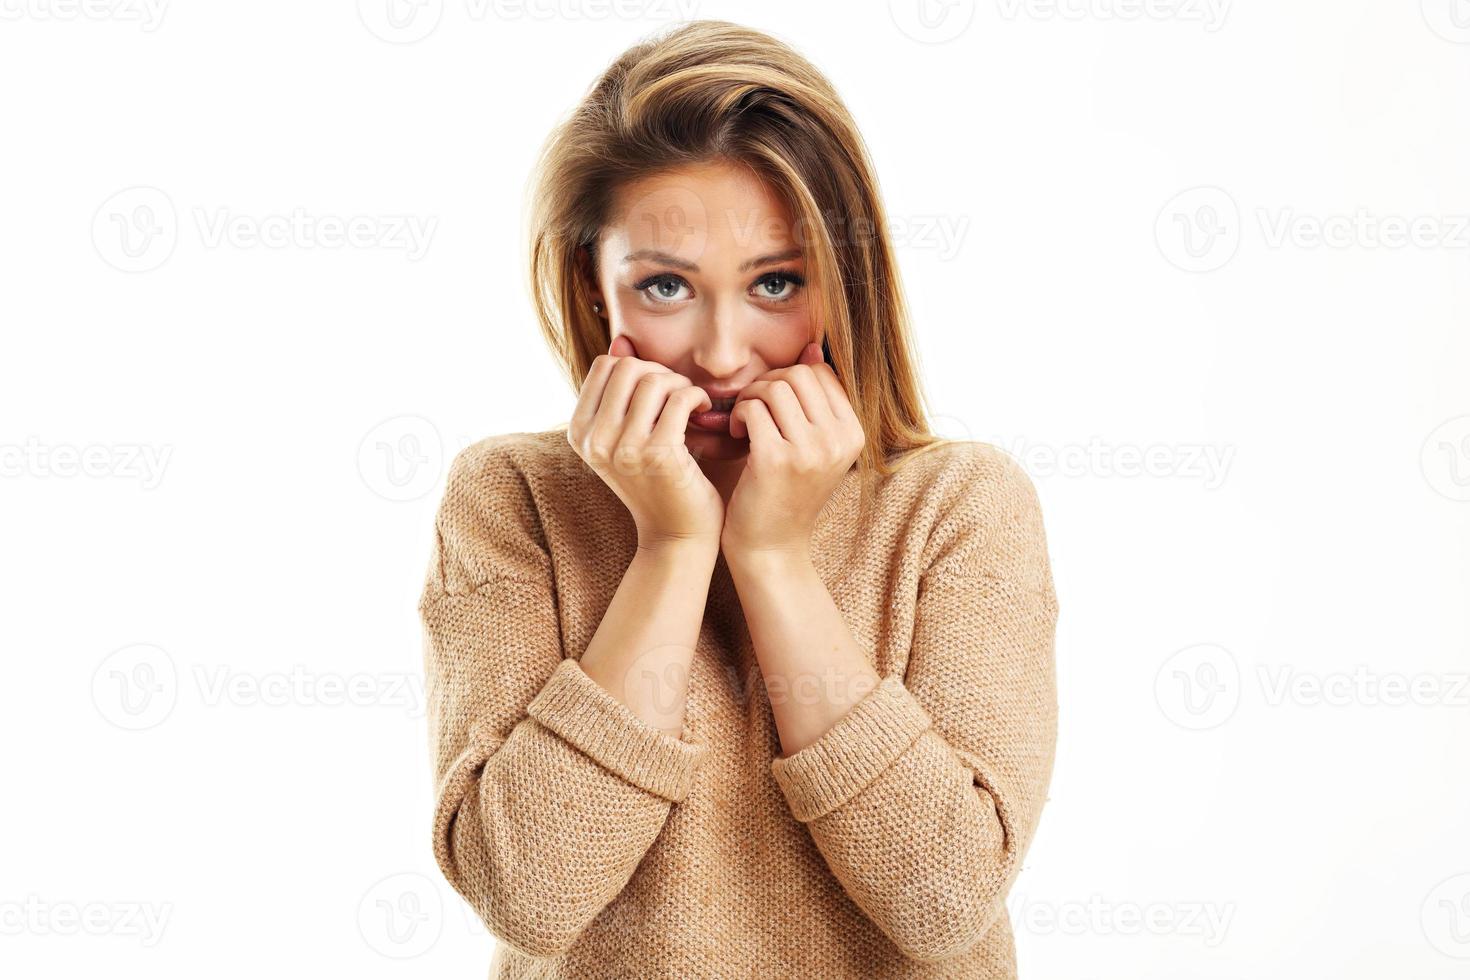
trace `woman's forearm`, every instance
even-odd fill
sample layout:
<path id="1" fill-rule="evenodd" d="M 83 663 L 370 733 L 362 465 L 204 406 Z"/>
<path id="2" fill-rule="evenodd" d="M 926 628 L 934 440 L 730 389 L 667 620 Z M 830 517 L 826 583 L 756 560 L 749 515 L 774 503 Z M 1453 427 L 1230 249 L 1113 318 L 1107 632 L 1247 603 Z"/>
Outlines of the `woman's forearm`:
<path id="1" fill-rule="evenodd" d="M 880 679 L 859 647 L 839 608 L 806 554 L 745 555 L 735 550 L 726 550 L 726 556 L 765 682 L 784 758 L 816 741 L 859 701 L 879 685 Z"/>
<path id="2" fill-rule="evenodd" d="M 638 548 L 580 662 L 584 671 L 650 725 L 677 737 L 683 730 L 690 666 L 705 610 L 713 569 L 719 550 L 718 542 L 688 541 Z"/>

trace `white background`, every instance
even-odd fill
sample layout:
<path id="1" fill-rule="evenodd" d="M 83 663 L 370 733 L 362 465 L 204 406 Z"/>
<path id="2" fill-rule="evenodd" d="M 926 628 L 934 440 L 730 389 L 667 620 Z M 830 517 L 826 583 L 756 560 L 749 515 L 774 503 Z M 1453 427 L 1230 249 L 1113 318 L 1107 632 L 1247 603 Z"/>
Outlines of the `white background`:
<path id="1" fill-rule="evenodd" d="M 469 441 L 565 422 L 574 400 L 531 320 L 520 222 L 533 153 L 609 60 L 646 33 L 689 15 L 732 19 L 788 39 L 827 73 L 852 108 L 877 163 L 921 346 L 923 376 L 941 433 L 999 443 L 1026 464 L 1042 496 L 1059 598 L 1060 745 L 1049 805 L 1011 902 L 1022 975 L 1029 978 L 1461 978 L 1470 970 L 1470 613 L 1470 226 L 1470 4 L 1462 0 L 969 0 L 883 4 L 432 1 L 395 29 L 381 0 L 325 4 L 0 0 L 0 286 L 5 374 L 0 389 L 0 540 L 7 678 L 0 689 L 6 792 L 0 847 L 0 971 L 15 977 L 484 976 L 493 940 L 437 873 L 429 847 L 430 788 L 416 603 L 447 460 Z M 329 225 L 355 220 L 357 240 L 336 243 Z"/>

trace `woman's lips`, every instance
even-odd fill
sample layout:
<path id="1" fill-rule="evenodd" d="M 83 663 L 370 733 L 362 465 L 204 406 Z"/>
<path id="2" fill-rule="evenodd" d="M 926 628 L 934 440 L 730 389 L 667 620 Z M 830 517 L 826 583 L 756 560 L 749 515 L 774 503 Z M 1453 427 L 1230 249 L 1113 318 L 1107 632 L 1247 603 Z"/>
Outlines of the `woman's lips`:
<path id="1" fill-rule="evenodd" d="M 689 419 L 691 425 L 703 430 L 722 433 L 728 435 L 731 412 L 727 410 L 721 411 L 710 410 L 692 412 Z"/>

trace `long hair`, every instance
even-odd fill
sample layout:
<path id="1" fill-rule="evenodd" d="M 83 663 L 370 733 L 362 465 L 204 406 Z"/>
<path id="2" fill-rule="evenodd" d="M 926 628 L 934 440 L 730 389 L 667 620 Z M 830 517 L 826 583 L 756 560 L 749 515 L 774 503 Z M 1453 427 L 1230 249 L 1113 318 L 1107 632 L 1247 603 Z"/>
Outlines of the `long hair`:
<path id="1" fill-rule="evenodd" d="M 770 187 L 795 216 L 812 289 L 813 331 L 825 327 L 824 356 L 841 382 L 865 433 L 865 446 L 858 460 L 865 502 L 872 477 L 889 475 L 920 452 L 946 442 L 928 428 L 908 318 L 875 172 L 854 121 L 829 82 L 802 55 L 770 35 L 727 21 L 704 19 L 664 29 L 623 52 L 592 85 L 581 103 L 551 131 L 538 158 L 528 213 L 530 293 L 541 331 L 577 393 L 595 359 L 611 342 L 606 322 L 592 311 L 592 272 L 600 231 L 608 222 L 617 189 L 624 183 L 693 165 L 720 162 L 746 167 Z"/>

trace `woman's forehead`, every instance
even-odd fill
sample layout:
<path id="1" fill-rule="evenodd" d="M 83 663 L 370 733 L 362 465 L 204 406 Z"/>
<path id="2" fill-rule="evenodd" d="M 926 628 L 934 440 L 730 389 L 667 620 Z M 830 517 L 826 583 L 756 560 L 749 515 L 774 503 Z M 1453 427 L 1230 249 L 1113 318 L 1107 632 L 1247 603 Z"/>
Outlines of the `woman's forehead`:
<path id="1" fill-rule="evenodd" d="M 750 172 L 727 166 L 709 165 L 642 178 L 623 187 L 617 196 L 607 232 L 618 231 L 626 250 L 615 256 L 620 262 L 628 253 L 666 253 L 696 264 L 706 251 L 720 250 L 722 261 L 744 261 L 761 254 L 787 251 L 795 245 L 792 217 L 781 196 Z"/>

